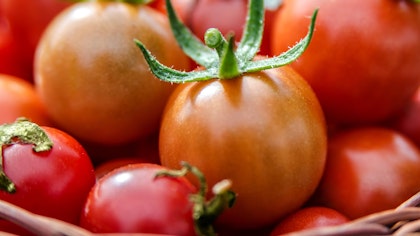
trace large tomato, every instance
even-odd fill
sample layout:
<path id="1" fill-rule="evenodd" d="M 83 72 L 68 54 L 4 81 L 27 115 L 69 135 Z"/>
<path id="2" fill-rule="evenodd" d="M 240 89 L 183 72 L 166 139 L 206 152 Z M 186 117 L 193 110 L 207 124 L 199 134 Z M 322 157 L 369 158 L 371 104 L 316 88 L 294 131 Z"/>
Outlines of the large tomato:
<path id="1" fill-rule="evenodd" d="M 95 172 L 89 157 L 83 147 L 71 136 L 57 129 L 43 126 L 39 127 L 46 136 L 44 135 L 27 121 L 18 121 L 17 123 L 25 125 L 17 128 L 10 132 L 11 128 L 6 132 L 3 124 L 0 129 L 2 151 L 2 170 L 15 186 L 15 191 L 11 191 L 10 185 L 5 184 L 3 175 L 2 177 L 0 195 L 0 199 L 14 204 L 34 213 L 59 219 L 74 224 L 78 224 L 83 205 L 88 194 L 95 182 Z M 0 219 L 0 230 L 3 231 L 16 233 L 21 231 L 10 223 Z M 53 148 L 36 151 L 34 147 L 39 148 L 48 146 L 51 140 Z M 35 144 L 30 143 L 21 137 L 30 137 Z M 15 131 L 16 136 L 7 136 Z M 12 141 L 6 144 L 5 140 Z M 47 136 L 49 141 L 45 139 Z M 4 187 L 7 187 L 8 192 Z"/>
<path id="2" fill-rule="evenodd" d="M 270 224 L 299 207 L 306 201 L 316 188 L 323 172 L 326 154 L 326 132 L 323 113 L 313 92 L 307 83 L 288 66 L 261 72 L 241 75 L 232 79 L 219 79 L 181 84 L 175 90 L 168 102 L 161 124 L 159 149 L 162 164 L 171 168 L 176 168 L 181 160 L 185 160 L 203 171 L 211 186 L 225 178 L 231 179 L 233 183 L 233 190 L 238 194 L 237 201 L 234 206 L 223 213 L 220 219 L 219 224 L 239 228 L 255 228 Z"/>
<path id="3" fill-rule="evenodd" d="M 410 0 L 395 1 L 387 0 L 344 0 L 340 1 L 320 0 L 286 0 L 273 25 L 273 32 L 271 40 L 273 53 L 277 54 L 285 50 L 306 32 L 309 17 L 315 8 L 319 8 L 319 13 L 312 42 L 303 55 L 291 65 L 310 83 L 319 98 L 328 120 L 337 123 L 365 123 L 383 121 L 401 110 L 414 93 L 420 82 L 420 72 L 419 68 L 420 54 L 420 4 Z"/>
<path id="4" fill-rule="evenodd" d="M 0 74 L 0 105 L 1 109 L 0 118 L 0 124 L 13 122 L 20 117 L 24 117 L 40 125 L 50 125 L 51 123 L 47 114 L 46 109 L 44 105 L 35 90 L 34 86 L 29 82 L 23 79 L 9 75 L 4 74 Z"/>
<path id="5" fill-rule="evenodd" d="M 393 130 L 379 127 L 361 127 L 339 132 L 332 136 L 328 144 L 328 153 L 325 173 L 315 196 L 316 200 L 324 205 L 337 210 L 352 219 L 380 211 L 394 208 L 420 190 L 420 150 L 405 136 Z"/>
<path id="6" fill-rule="evenodd" d="M 148 135 L 154 132 L 158 129 L 161 114 L 166 101 L 175 86 L 160 81 L 151 74 L 147 65 L 133 41 L 137 37 L 142 40 L 158 58 L 166 64 L 179 69 L 188 69 L 190 65 L 189 60 L 176 44 L 164 14 L 144 5 L 135 5 L 119 2 L 92 2 L 76 3 L 57 17 L 48 27 L 39 44 L 35 61 L 35 79 L 36 87 L 42 99 L 48 107 L 49 114 L 59 127 L 83 141 L 104 144 L 123 144 Z"/>
<path id="7" fill-rule="evenodd" d="M 60 12 L 71 4 L 69 1 L 55 0 L 38 0 L 34 1 L 18 0 L 0 0 L 0 33 L 1 37 L 0 42 L 0 72 L 9 74 L 21 77 L 32 82 L 33 78 L 33 60 L 36 47 L 43 32 L 51 20 Z M 5 31 L 10 31 L 10 35 L 3 35 Z"/>

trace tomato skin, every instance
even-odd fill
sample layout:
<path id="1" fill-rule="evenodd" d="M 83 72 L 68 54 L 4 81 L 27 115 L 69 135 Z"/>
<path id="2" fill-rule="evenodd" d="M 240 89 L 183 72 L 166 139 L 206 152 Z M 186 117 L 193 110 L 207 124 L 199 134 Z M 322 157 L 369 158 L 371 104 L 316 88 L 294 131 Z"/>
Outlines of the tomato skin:
<path id="1" fill-rule="evenodd" d="M 0 124 L 7 123 L 11 123 L 15 121 L 18 117 L 24 117 L 40 125 L 50 125 L 51 123 L 45 107 L 40 98 L 36 92 L 34 86 L 29 82 L 23 79 L 9 75 L 4 74 L 0 74 L 0 106 L 2 110 L 0 117 Z"/>
<path id="2" fill-rule="evenodd" d="M 362 127 L 339 132 L 330 138 L 326 167 L 323 178 L 314 197 L 318 203 L 337 210 L 352 219 L 358 218 L 376 212 L 394 208 L 420 190 L 420 184 L 418 180 L 420 176 L 420 150 L 405 136 L 391 129 L 376 127 Z"/>
<path id="3" fill-rule="evenodd" d="M 308 206 L 300 209 L 281 220 L 271 232 L 269 236 L 274 236 L 281 235 L 287 233 L 299 231 L 308 229 L 321 227 L 338 225 L 346 223 L 350 221 L 346 216 L 339 212 L 333 209 L 325 207 L 319 206 Z"/>
<path id="4" fill-rule="evenodd" d="M 0 72 L 20 77 L 33 83 L 33 64 L 35 49 L 43 32 L 51 20 L 60 12 L 71 4 L 70 2 L 58 0 L 38 0 L 34 1 L 18 0 L 2 0 L 0 3 L 0 18 L 4 16 L 4 22 L 8 22 L 6 26 L 10 32 L 10 39 L 7 45 L 0 43 Z M 3 36 L 1 28 L 2 28 L 1 18 L 0 21 L 0 35 Z"/>
<path id="5" fill-rule="evenodd" d="M 279 54 L 295 43 L 297 38 L 302 37 L 306 34 L 309 18 L 315 8 L 319 8 L 319 12 L 312 41 L 305 53 L 297 60 L 291 64 L 312 86 L 320 101 L 328 120 L 333 123 L 348 124 L 373 123 L 383 121 L 398 113 L 407 103 L 420 83 L 420 71 L 418 67 L 420 44 L 420 5 L 410 1 L 387 1 L 375 0 L 371 1 L 357 0 L 340 1 L 318 0 L 310 1 L 286 0 L 274 23 L 272 38 L 272 49 L 274 54 Z"/>
<path id="6" fill-rule="evenodd" d="M 156 164 L 147 164 L 143 163 L 125 166 L 114 170 L 102 177 L 92 189 L 87 199 L 82 215 L 80 225 L 85 228 L 93 232 L 102 233 L 120 232 L 123 233 L 148 233 L 178 235 L 195 235 L 192 217 L 192 204 L 189 199 L 190 194 L 196 193 L 196 188 L 184 177 L 179 178 L 165 177 L 155 178 L 157 171 L 168 169 Z"/>
<path id="7" fill-rule="evenodd" d="M 174 168 L 183 160 L 200 169 L 205 175 L 210 186 L 223 179 L 231 179 L 233 183 L 232 190 L 238 194 L 234 207 L 225 211 L 219 219 L 219 224 L 234 228 L 258 228 L 272 223 L 280 217 L 300 207 L 315 190 L 323 171 L 326 154 L 326 134 L 323 114 L 313 92 L 303 79 L 288 67 L 256 73 L 246 74 L 237 78 L 225 80 L 213 80 L 181 84 L 174 92 L 169 100 L 162 120 L 159 143 L 159 148 L 162 165 Z"/>
<path id="8" fill-rule="evenodd" d="M 163 64 L 180 69 L 188 69 L 190 65 L 188 59 L 177 45 L 170 30 L 167 20 L 163 14 L 147 6 L 139 6 L 118 2 L 85 2 L 75 4 L 57 17 L 48 28 L 38 47 L 35 62 L 35 82 L 37 90 L 48 108 L 48 112 L 59 128 L 65 130 L 84 142 L 88 142 L 108 145 L 122 145 L 147 136 L 157 131 L 161 114 L 167 99 L 175 86 L 158 80 L 150 72 L 147 64 L 133 41 L 136 38 L 142 41 L 147 47 Z"/>
<path id="9" fill-rule="evenodd" d="M 32 149 L 32 145 L 18 143 L 5 147 L 3 152 L 5 173 L 12 181 L 16 186 L 16 193 L 12 194 L 0 191 L 0 199 L 4 200 L 28 210 L 34 213 L 63 220 L 70 223 L 78 224 L 82 208 L 89 191 L 95 183 L 95 176 L 93 167 L 88 155 L 80 144 L 74 139 L 66 133 L 54 128 L 48 127 L 42 127 L 55 145 L 50 151 L 36 153 Z M 8 232 L 21 232 L 19 228 L 6 221 L 0 221 L 0 230 Z"/>

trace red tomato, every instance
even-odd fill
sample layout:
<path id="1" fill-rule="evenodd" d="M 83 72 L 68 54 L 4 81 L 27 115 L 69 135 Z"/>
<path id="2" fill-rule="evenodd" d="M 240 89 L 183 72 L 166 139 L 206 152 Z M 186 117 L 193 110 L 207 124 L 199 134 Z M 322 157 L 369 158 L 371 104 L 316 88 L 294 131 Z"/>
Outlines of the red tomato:
<path id="1" fill-rule="evenodd" d="M 183 160 L 200 169 L 207 178 L 210 186 L 223 179 L 231 179 L 233 183 L 232 190 L 238 194 L 236 204 L 221 215 L 219 223 L 231 228 L 259 228 L 273 223 L 279 218 L 297 209 L 306 201 L 316 188 L 323 173 L 326 155 L 326 130 L 322 111 L 316 98 L 308 84 L 293 70 L 287 67 L 246 74 L 230 79 L 218 79 L 180 84 L 170 98 L 163 116 L 159 139 L 159 148 L 162 164 L 174 169 Z"/>
<path id="2" fill-rule="evenodd" d="M 416 93 L 412 100 L 403 112 L 397 116 L 394 120 L 391 121 L 391 126 L 413 140 L 420 148 L 420 87 Z"/>
<path id="3" fill-rule="evenodd" d="M 92 189 L 87 199 L 81 218 L 81 226 L 93 232 L 102 233 L 122 232 L 125 233 L 150 233 L 176 235 L 195 235 L 194 226 L 192 216 L 192 203 L 189 199 L 190 195 L 196 193 L 196 188 L 184 177 L 175 178 L 171 177 L 163 177 L 155 178 L 157 171 L 167 169 L 159 165 L 142 163 L 125 166 L 114 170 L 100 179 Z"/>
<path id="4" fill-rule="evenodd" d="M 37 214 L 55 218 L 74 224 L 79 223 L 80 213 L 89 191 L 95 183 L 95 176 L 93 167 L 88 155 L 81 145 L 77 141 L 67 134 L 57 129 L 46 127 L 41 127 L 46 133 L 53 143 L 53 147 L 47 151 L 35 152 L 32 145 L 15 141 L 10 145 L 3 145 L 3 160 L 4 172 L 16 186 L 16 193 L 9 193 L 3 190 L 0 191 L 0 199 L 4 200 Z M 22 232 L 10 223 L 5 221 L 0 221 L 0 230 L 8 232 Z"/>
<path id="5" fill-rule="evenodd" d="M 243 31 L 247 14 L 247 10 L 248 0 L 202 0 L 198 1 L 191 13 L 190 21 L 187 23 L 191 29 L 200 39 L 204 40 L 205 31 L 210 28 L 218 28 L 223 35 L 232 32 L 235 34 L 236 40 L 240 40 L 242 36 Z M 259 54 L 264 55 L 271 55 L 270 44 L 271 24 L 274 13 L 278 9 L 266 9 L 264 32 Z"/>
<path id="6" fill-rule="evenodd" d="M 4 19 L 0 19 L 0 36 L 2 36 L 0 40 L 9 40 L 7 44 L 0 43 L 0 62 L 4 60 L 6 64 L 0 63 L 0 72 L 14 75 L 25 79 L 31 81 L 33 80 L 33 61 L 35 50 L 42 33 L 51 20 L 60 12 L 65 8 L 71 4 L 67 1 L 57 0 L 38 0 L 34 1 L 20 0 L 0 0 L 0 18 L 4 16 Z M 3 30 L 6 27 L 10 32 L 9 36 L 3 39 Z"/>
<path id="7" fill-rule="evenodd" d="M 349 124 L 378 122 L 389 118 L 399 112 L 407 103 L 415 92 L 420 83 L 420 72 L 419 68 L 420 54 L 420 5 L 414 1 L 350 0 L 335 1 L 325 0 L 285 0 L 281 10 L 278 14 L 273 26 L 273 32 L 271 40 L 273 53 L 278 54 L 283 52 L 299 38 L 306 34 L 310 14 L 318 7 L 319 12 L 312 41 L 303 55 L 290 65 L 295 69 L 309 82 L 320 100 L 328 121 L 335 123 L 345 123 Z"/>
<path id="8" fill-rule="evenodd" d="M 135 5 L 119 2 L 104 2 L 90 1 L 75 4 L 61 14 L 50 24 L 42 38 L 37 51 L 37 56 L 35 60 L 35 83 L 40 96 L 47 106 L 50 115 L 60 128 L 68 132 L 84 142 L 89 142 L 105 145 L 122 145 L 147 136 L 158 131 L 160 118 L 168 97 L 176 86 L 158 80 L 151 73 L 141 53 L 132 40 L 136 38 L 142 40 L 160 61 L 167 65 L 180 69 L 188 69 L 190 65 L 189 60 L 177 45 L 169 27 L 168 21 L 163 14 L 145 5 Z"/>
<path id="9" fill-rule="evenodd" d="M 0 105 L 1 109 L 0 118 L 0 124 L 6 123 L 10 123 L 14 122 L 17 118 L 24 117 L 40 125 L 47 125 L 51 124 L 49 117 L 48 117 L 46 109 L 39 96 L 36 92 L 34 86 L 27 81 L 10 75 L 0 74 Z"/>
<path id="10" fill-rule="evenodd" d="M 350 221 L 346 216 L 339 212 L 333 209 L 325 207 L 319 206 L 311 206 L 300 209 L 293 213 L 287 216 L 279 222 L 269 235 L 274 236 L 281 235 L 287 233 L 299 231 L 308 229 L 321 227 L 338 225 L 346 223 Z"/>
<path id="11" fill-rule="evenodd" d="M 408 138 L 393 130 L 377 127 L 364 127 L 342 131 L 331 137 L 329 144 L 326 169 L 318 190 L 314 198 L 324 205 L 337 210 L 352 219 L 358 218 L 379 211 L 395 208 L 420 190 L 420 150 Z"/>

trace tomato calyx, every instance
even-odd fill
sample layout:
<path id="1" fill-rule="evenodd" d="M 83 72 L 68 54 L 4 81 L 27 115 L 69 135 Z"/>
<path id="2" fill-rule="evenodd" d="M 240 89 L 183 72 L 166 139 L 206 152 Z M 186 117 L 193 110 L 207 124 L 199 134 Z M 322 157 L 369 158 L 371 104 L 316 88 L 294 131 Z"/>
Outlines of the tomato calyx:
<path id="1" fill-rule="evenodd" d="M 232 183 L 229 179 L 225 179 L 215 184 L 212 189 L 214 196 L 213 198 L 207 201 L 206 197 L 208 189 L 206 178 L 202 172 L 197 168 L 185 162 L 181 162 L 182 168 L 179 170 L 164 170 L 157 173 L 156 178 L 164 176 L 169 177 L 178 177 L 185 176 L 188 172 L 193 174 L 199 179 L 199 191 L 195 194 L 191 195 L 190 200 L 194 203 L 192 216 L 193 218 L 197 235 L 206 236 L 212 236 L 216 234 L 213 227 L 213 223 L 224 210 L 232 207 L 236 199 L 236 193 L 231 190 Z"/>
<path id="2" fill-rule="evenodd" d="M 289 64 L 298 58 L 307 48 L 312 38 L 318 9 L 315 10 L 312 16 L 307 35 L 287 51 L 278 56 L 259 60 L 253 60 L 259 49 L 261 44 L 264 22 L 264 1 L 258 0 L 250 0 L 248 7 L 248 15 L 242 38 L 236 48 L 233 34 L 228 34 L 226 40 L 222 35 L 220 31 L 214 28 L 209 29 L 205 35 L 205 44 L 192 33 L 178 18 L 171 4 L 170 0 L 166 0 L 166 6 L 172 31 L 178 43 L 185 53 L 191 58 L 206 69 L 188 72 L 175 70 L 160 63 L 140 41 L 136 39 L 134 41 L 141 51 L 153 74 L 161 80 L 173 83 L 180 83 L 196 81 L 208 80 L 213 78 L 226 79 L 234 78 L 244 73 L 253 72 L 279 67 Z"/>
<path id="3" fill-rule="evenodd" d="M 16 187 L 14 184 L 4 172 L 3 159 L 3 147 L 6 146 L 12 145 L 16 143 L 29 144 L 33 144 L 33 151 L 38 152 L 47 151 L 51 149 L 53 145 L 53 143 L 49 138 L 45 131 L 38 125 L 24 118 L 19 118 L 13 123 L 0 125 L 0 189 L 9 193 L 13 193 L 16 192 Z"/>

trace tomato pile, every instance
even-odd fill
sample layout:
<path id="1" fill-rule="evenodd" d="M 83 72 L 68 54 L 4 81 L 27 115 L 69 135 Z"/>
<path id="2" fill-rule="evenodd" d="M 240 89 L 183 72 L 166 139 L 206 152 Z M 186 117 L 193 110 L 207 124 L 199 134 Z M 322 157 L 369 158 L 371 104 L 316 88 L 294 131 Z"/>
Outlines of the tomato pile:
<path id="1" fill-rule="evenodd" d="M 420 34 L 420 2 L 413 0 L 383 1 L 347 0 L 339 1 L 317 0 L 262 1 L 258 0 L 184 0 L 124 1 L 0 0 L 0 176 L 0 199 L 37 214 L 61 220 L 94 233 L 136 233 L 172 235 L 277 235 L 310 228 L 341 224 L 377 212 L 394 208 L 420 190 Z M 30 236 L 31 229 L 0 218 L 0 231 Z"/>

